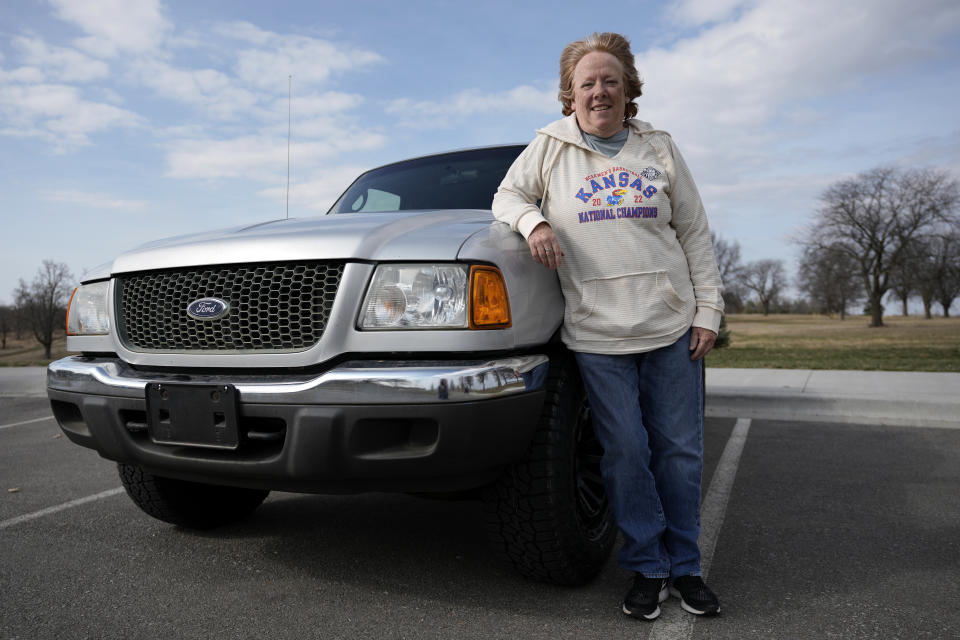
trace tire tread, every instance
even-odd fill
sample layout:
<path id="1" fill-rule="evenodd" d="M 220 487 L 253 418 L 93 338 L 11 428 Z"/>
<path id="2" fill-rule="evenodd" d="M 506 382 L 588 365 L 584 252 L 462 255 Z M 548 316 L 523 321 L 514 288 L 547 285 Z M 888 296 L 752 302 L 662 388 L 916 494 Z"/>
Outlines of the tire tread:
<path id="1" fill-rule="evenodd" d="M 122 483 L 128 495 L 141 510 L 154 518 L 182 527 L 194 529 L 208 529 L 234 522 L 252 513 L 270 493 L 266 490 L 232 487 L 192 482 L 152 475 L 136 465 L 118 463 L 118 472 Z"/>
<path id="2" fill-rule="evenodd" d="M 612 548 L 616 533 L 611 515 L 607 514 L 607 525 L 596 539 L 590 540 L 581 529 L 576 514 L 576 486 L 570 466 L 573 462 L 574 430 L 582 390 L 575 364 L 567 351 L 552 359 L 546 387 L 547 391 L 538 426 L 525 459 L 508 467 L 496 483 L 487 489 L 484 497 L 488 537 L 495 551 L 523 575 L 531 579 L 561 585 L 578 585 L 587 582 L 601 570 Z"/>

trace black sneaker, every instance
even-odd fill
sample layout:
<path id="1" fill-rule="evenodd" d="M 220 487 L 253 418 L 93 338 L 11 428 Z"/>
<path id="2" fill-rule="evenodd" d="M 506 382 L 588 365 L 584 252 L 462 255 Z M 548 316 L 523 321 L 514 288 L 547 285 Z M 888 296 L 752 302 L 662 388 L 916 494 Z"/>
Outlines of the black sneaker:
<path id="1" fill-rule="evenodd" d="M 720 605 L 717 597 L 705 584 L 700 576 L 682 576 L 673 580 L 669 588 L 670 594 L 681 599 L 681 605 L 684 610 L 695 615 L 712 616 L 720 613 Z"/>
<path id="2" fill-rule="evenodd" d="M 639 619 L 648 620 L 655 620 L 661 613 L 659 604 L 668 598 L 667 580 L 663 578 L 648 578 L 637 572 L 632 588 L 625 595 L 622 607 L 623 613 Z"/>

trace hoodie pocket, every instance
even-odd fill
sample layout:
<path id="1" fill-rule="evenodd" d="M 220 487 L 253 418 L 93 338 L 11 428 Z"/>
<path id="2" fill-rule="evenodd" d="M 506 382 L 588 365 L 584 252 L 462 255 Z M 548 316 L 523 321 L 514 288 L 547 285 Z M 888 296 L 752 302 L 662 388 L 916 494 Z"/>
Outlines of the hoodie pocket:
<path id="1" fill-rule="evenodd" d="M 576 340 L 616 340 L 636 338 L 650 338 L 674 333 L 684 325 L 690 305 L 681 298 L 672 285 L 665 271 L 627 274 L 608 278 L 583 280 L 581 304 L 570 314 Z"/>

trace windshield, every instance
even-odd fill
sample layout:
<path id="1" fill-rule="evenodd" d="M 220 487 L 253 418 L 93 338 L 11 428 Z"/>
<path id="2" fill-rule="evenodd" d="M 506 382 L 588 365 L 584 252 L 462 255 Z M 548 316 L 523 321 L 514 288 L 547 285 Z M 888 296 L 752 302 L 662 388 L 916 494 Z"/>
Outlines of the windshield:
<path id="1" fill-rule="evenodd" d="M 510 166 L 523 149 L 523 145 L 498 147 L 455 152 L 403 161 L 375 169 L 361 175 L 336 202 L 328 213 L 347 213 L 439 209 L 490 209 L 494 194 Z"/>

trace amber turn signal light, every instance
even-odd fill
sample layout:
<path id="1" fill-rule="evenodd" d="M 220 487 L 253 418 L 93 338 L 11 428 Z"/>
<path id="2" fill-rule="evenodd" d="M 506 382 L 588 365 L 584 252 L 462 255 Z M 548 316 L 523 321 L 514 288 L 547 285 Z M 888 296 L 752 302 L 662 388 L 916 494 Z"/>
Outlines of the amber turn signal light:
<path id="1" fill-rule="evenodd" d="M 509 302 L 506 287 L 501 272 L 497 268 L 489 266 L 473 265 L 470 272 L 471 284 L 470 329 L 483 329 L 506 328 L 511 326 L 511 319 Z"/>
<path id="2" fill-rule="evenodd" d="M 65 318 L 65 331 L 66 335 L 75 335 L 70 329 L 70 313 L 72 306 L 73 299 L 76 294 L 79 287 L 75 287 L 72 292 L 69 300 L 67 306 L 67 312 Z"/>

